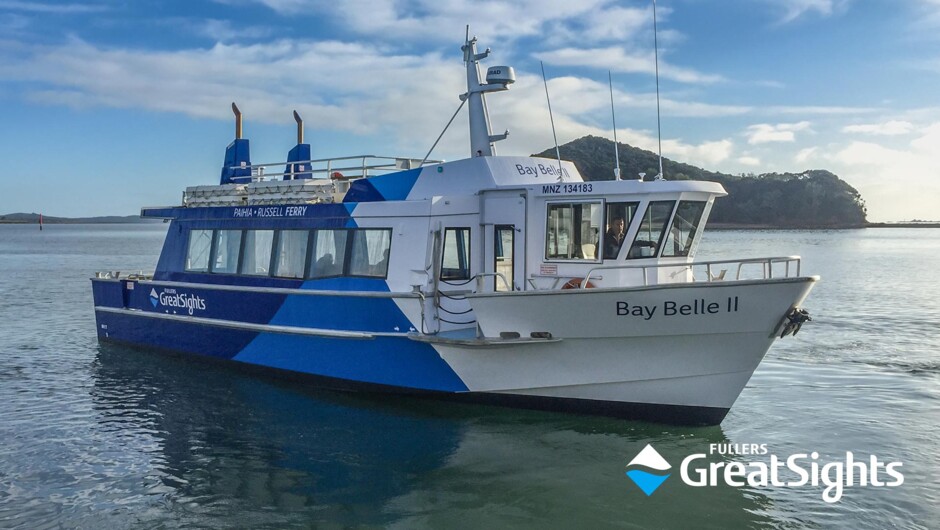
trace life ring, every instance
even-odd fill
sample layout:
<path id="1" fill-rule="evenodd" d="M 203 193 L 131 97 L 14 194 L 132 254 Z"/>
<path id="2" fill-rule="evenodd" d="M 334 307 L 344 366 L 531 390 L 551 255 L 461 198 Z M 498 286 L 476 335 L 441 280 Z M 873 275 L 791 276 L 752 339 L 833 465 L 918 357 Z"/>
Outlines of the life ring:
<path id="1" fill-rule="evenodd" d="M 567 282 L 563 285 L 562 289 L 577 289 L 581 288 L 581 285 L 585 278 L 572 278 Z M 596 286 L 589 281 L 584 285 L 584 288 L 593 288 Z"/>

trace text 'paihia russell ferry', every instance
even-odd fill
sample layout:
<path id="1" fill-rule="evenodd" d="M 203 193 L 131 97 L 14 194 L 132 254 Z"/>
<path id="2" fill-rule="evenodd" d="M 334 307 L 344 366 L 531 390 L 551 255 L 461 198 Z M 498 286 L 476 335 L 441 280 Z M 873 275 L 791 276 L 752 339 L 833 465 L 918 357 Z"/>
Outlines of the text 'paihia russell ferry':
<path id="1" fill-rule="evenodd" d="M 572 162 L 530 157 L 495 156 L 494 143 L 506 135 L 491 135 L 484 94 L 507 89 L 515 79 L 511 67 L 490 67 L 482 82 L 479 63 L 489 52 L 477 53 L 475 37 L 463 45 L 467 71 L 471 158 L 445 163 L 367 156 L 312 161 L 298 115 L 298 142 L 281 165 L 252 165 L 236 107 L 236 139 L 227 149 L 219 185 L 186 188 L 181 206 L 142 209 L 142 216 L 171 220 L 160 259 L 152 276 L 99 273 L 92 279 L 98 338 L 218 358 L 304 375 L 325 387 L 422 395 L 448 399 L 696 424 L 717 424 L 723 419 L 776 337 L 793 330 L 808 317 L 798 308 L 818 277 L 801 276 L 799 257 L 693 262 L 713 200 L 726 194 L 718 183 L 686 181 L 584 181 Z"/>

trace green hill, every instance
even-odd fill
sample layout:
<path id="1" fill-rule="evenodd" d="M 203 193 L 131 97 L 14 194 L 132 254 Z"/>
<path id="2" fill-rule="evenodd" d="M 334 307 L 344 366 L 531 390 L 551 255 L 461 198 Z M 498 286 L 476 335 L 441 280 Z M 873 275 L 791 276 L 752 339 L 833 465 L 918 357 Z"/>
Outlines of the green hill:
<path id="1" fill-rule="evenodd" d="M 728 196 L 717 200 L 710 217 L 710 222 L 715 224 L 780 228 L 849 228 L 866 226 L 866 205 L 858 191 L 828 170 L 811 170 L 798 173 L 771 173 L 756 175 L 738 176 L 711 171 L 663 158 L 664 174 L 668 180 L 703 180 L 721 183 L 728 192 Z M 585 180 L 613 180 L 613 141 L 588 135 L 559 147 L 562 159 L 573 161 Z M 639 173 L 646 173 L 645 180 L 651 180 L 658 172 L 658 155 L 622 143 L 618 145 L 622 179 L 638 178 Z M 535 155 L 548 158 L 556 158 L 555 149 L 551 148 Z"/>

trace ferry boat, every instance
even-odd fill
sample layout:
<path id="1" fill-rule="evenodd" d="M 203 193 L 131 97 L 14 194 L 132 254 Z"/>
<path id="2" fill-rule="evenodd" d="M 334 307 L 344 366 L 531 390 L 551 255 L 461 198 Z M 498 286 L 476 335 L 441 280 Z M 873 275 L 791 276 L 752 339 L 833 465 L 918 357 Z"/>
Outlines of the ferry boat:
<path id="1" fill-rule="evenodd" d="M 693 260 L 714 200 L 727 194 L 718 182 L 643 180 L 585 181 L 572 162 L 525 156 L 496 156 L 495 143 L 508 135 L 491 133 L 485 95 L 508 90 L 516 78 L 512 67 L 493 66 L 482 76 L 480 63 L 490 52 L 477 52 L 475 36 L 463 45 L 468 91 L 459 97 L 469 107 L 470 158 L 448 162 L 371 155 L 313 160 L 297 112 L 298 141 L 282 164 L 252 164 L 236 105 L 236 138 L 226 149 L 219 185 L 187 187 L 180 206 L 142 208 L 141 216 L 170 222 L 160 258 L 153 274 L 96 273 L 92 281 L 98 339 L 215 358 L 302 377 L 318 387 L 426 396 L 434 398 L 699 425 L 720 424 L 775 339 L 796 330 L 809 316 L 799 307 L 819 277 L 802 275 L 799 256 L 712 261 Z"/>

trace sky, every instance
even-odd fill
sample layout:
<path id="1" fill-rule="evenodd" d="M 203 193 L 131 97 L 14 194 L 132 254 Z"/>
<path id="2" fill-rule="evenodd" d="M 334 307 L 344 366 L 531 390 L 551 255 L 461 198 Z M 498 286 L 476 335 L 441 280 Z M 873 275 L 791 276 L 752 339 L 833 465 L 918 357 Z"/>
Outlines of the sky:
<path id="1" fill-rule="evenodd" d="M 253 163 L 280 162 L 296 141 L 292 109 L 302 114 L 314 159 L 367 154 L 423 158 L 457 108 L 467 83 L 460 50 L 468 24 L 481 49 L 493 48 L 484 66 L 513 65 L 518 80 L 509 91 L 487 96 L 493 132 L 509 131 L 509 139 L 496 144 L 499 155 L 526 155 L 550 148 L 554 142 L 541 74 L 544 65 L 558 141 L 564 143 L 589 134 L 613 139 L 608 72 L 611 72 L 618 141 L 656 151 L 657 133 L 652 0 L 475 0 L 196 0 L 153 2 L 126 0 L 0 0 L 0 153 L 7 167 L 0 179 L 0 213 L 39 212 L 56 216 L 129 215 L 146 206 L 178 204 L 184 187 L 217 183 L 225 147 L 234 137 L 231 101 L 242 110 Z M 871 221 L 940 220 L 940 0 L 657 0 L 663 156 L 731 174 L 831 170 L 862 193 Z M 430 157 L 451 160 L 469 157 L 467 110 L 463 108 Z"/>

